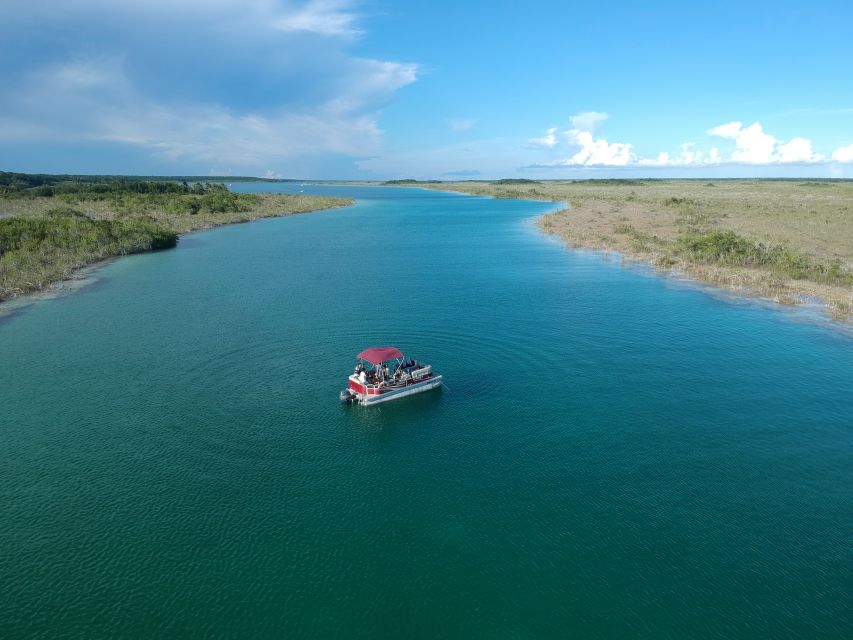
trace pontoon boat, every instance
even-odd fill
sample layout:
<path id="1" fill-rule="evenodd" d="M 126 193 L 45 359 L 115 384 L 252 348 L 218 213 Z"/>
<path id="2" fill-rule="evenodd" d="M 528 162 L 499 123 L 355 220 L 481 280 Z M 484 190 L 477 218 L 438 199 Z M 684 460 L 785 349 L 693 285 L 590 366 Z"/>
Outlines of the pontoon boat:
<path id="1" fill-rule="evenodd" d="M 358 362 L 353 373 L 348 377 L 348 387 L 340 392 L 340 401 L 350 403 L 358 403 L 366 406 L 404 397 L 432 389 L 442 384 L 442 376 L 433 373 L 431 365 L 422 364 L 412 359 L 407 359 L 399 349 L 392 347 L 375 347 L 364 350 L 357 355 Z"/>

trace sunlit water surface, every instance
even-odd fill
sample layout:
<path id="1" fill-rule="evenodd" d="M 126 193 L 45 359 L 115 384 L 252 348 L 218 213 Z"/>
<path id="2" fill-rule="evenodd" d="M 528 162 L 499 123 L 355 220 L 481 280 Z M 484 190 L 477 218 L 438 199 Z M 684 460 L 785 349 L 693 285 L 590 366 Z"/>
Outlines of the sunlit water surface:
<path id="1" fill-rule="evenodd" d="M 352 208 L 232 226 L 184 237 L 176 250 L 124 258 L 100 269 L 98 283 L 72 295 L 39 303 L 0 322 L 0 637 L 377 637 L 853 638 L 853 342 L 843 333 L 756 305 L 738 305 L 584 252 L 571 252 L 540 234 L 531 220 L 554 205 L 390 188 L 305 186 L 307 192 L 357 196 Z M 447 388 L 371 409 L 341 406 L 337 397 L 358 351 L 372 345 L 396 345 L 444 373 Z M 235 184 L 234 189 L 297 191 L 299 185 Z"/>

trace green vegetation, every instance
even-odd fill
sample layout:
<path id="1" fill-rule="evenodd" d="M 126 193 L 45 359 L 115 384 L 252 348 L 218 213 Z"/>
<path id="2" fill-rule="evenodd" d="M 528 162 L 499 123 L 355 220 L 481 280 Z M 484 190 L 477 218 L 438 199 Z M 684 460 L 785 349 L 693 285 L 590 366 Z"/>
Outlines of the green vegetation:
<path id="1" fill-rule="evenodd" d="M 287 215 L 350 204 L 346 199 L 297 195 L 261 195 L 232 193 L 220 183 L 162 181 L 120 178 L 99 181 L 94 179 L 69 180 L 67 176 L 52 176 L 0 173 L 0 300 L 43 289 L 54 282 L 70 278 L 81 267 L 115 256 L 174 247 L 179 234 L 220 225 L 266 217 Z"/>
<path id="2" fill-rule="evenodd" d="M 853 272 L 844 269 L 840 260 L 836 259 L 827 264 L 819 263 L 808 257 L 781 245 L 767 246 L 760 242 L 753 242 L 731 231 L 714 231 L 706 233 L 687 233 L 678 238 L 676 252 L 693 262 L 738 267 L 764 267 L 795 280 L 810 280 L 816 282 L 844 286 L 853 286 Z"/>
<path id="3" fill-rule="evenodd" d="M 107 182 L 54 179 L 50 176 L 0 173 L 0 199 L 34 199 L 53 198 L 63 203 L 72 204 L 83 202 L 108 202 L 114 211 L 130 213 L 144 207 L 158 207 L 170 209 L 177 213 L 197 214 L 203 211 L 215 213 L 248 211 L 251 207 L 251 199 L 231 192 L 222 183 L 196 182 L 192 184 L 187 182 L 140 180 L 114 178 Z"/>
<path id="4" fill-rule="evenodd" d="M 492 184 L 501 185 L 512 185 L 535 184 L 541 184 L 540 181 L 528 179 L 516 178 L 506 178 L 497 180 Z"/>
<path id="5" fill-rule="evenodd" d="M 41 289 L 51 282 L 68 278 L 76 268 L 112 256 L 175 247 L 178 235 L 149 218 L 110 220 L 93 220 L 77 210 L 61 207 L 49 210 L 43 217 L 14 217 L 0 218 L 0 297 Z"/>
<path id="6" fill-rule="evenodd" d="M 424 181 L 411 178 L 407 179 L 388 180 L 380 184 L 388 186 L 401 185 L 409 185 L 428 184 L 430 185 L 441 184 L 441 181 L 437 180 L 426 180 Z"/>
<path id="7" fill-rule="evenodd" d="M 115 182 L 126 183 L 154 182 L 162 184 L 178 184 L 184 182 L 192 184 L 205 182 L 210 183 L 261 182 L 303 182 L 295 179 L 261 178 L 244 176 L 136 176 L 53 174 L 29 174 L 0 171 L 0 198 L 4 194 L 15 193 L 19 194 L 28 189 L 44 185 L 56 185 L 61 183 L 82 185 L 91 184 L 107 184 Z"/>
<path id="8" fill-rule="evenodd" d="M 440 188 L 502 198 L 523 198 L 567 202 L 570 208 L 543 217 L 539 223 L 546 232 L 558 235 L 571 245 L 618 252 L 629 258 L 646 261 L 660 268 L 685 273 L 694 278 L 745 293 L 792 304 L 808 301 L 821 301 L 833 316 L 853 323 L 853 180 L 633 180 L 604 179 L 568 181 L 543 181 L 531 188 L 509 188 L 496 182 L 443 183 Z"/>

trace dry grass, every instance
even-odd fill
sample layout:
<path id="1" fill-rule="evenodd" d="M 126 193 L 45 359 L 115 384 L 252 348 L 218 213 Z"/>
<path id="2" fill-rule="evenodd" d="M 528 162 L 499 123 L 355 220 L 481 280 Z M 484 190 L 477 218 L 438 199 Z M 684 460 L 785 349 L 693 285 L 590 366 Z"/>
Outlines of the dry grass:
<path id="1" fill-rule="evenodd" d="M 820 182 L 777 180 L 698 180 L 632 181 L 543 182 L 539 184 L 505 186 L 492 183 L 445 183 L 434 188 L 501 197 L 565 201 L 571 208 L 542 217 L 539 224 L 544 231 L 558 235 L 572 246 L 617 251 L 632 259 L 643 260 L 662 270 L 677 270 L 701 281 L 714 284 L 747 295 L 762 297 L 791 305 L 808 301 L 821 303 L 832 317 L 853 323 L 853 182 Z M 724 259 L 713 260 L 684 251 L 689 237 L 715 237 L 729 231 L 775 258 L 734 264 Z"/>

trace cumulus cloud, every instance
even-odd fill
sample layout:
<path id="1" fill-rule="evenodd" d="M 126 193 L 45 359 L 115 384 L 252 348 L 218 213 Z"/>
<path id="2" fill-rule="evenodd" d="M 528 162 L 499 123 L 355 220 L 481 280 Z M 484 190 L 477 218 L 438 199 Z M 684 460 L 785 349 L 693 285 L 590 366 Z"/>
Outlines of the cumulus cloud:
<path id="1" fill-rule="evenodd" d="M 624 167 L 637 163 L 637 157 L 634 153 L 632 145 L 619 142 L 609 142 L 603 138 L 597 138 L 590 132 L 577 129 L 565 132 L 569 143 L 580 147 L 576 153 L 570 157 L 543 164 L 539 163 L 529 165 L 523 168 L 532 168 L 539 169 L 565 167 Z M 549 129 L 546 138 L 539 138 L 540 146 L 552 147 L 557 144 L 555 129 Z M 546 145 L 541 144 L 542 139 L 550 143 Z"/>
<path id="2" fill-rule="evenodd" d="M 609 143 L 605 138 L 594 138 L 592 132 L 574 129 L 566 133 L 571 143 L 579 145 L 580 149 L 570 158 L 561 162 L 567 166 L 627 166 L 636 160 L 631 144 L 621 143 Z"/>
<path id="3" fill-rule="evenodd" d="M 853 144 L 847 146 L 839 148 L 832 153 L 832 159 L 837 162 L 844 163 L 848 163 L 853 162 Z"/>
<path id="4" fill-rule="evenodd" d="M 786 143 L 779 141 L 773 136 L 764 132 L 760 123 L 756 122 L 746 127 L 739 121 L 735 121 L 712 128 L 707 133 L 711 136 L 734 140 L 736 148 L 731 155 L 731 162 L 750 164 L 810 163 L 823 161 L 824 157 L 813 152 L 811 140 L 797 137 Z"/>
<path id="5" fill-rule="evenodd" d="M 527 143 L 533 147 L 554 148 L 557 144 L 557 127 L 551 127 L 546 132 L 544 136 L 530 139 Z"/>
<path id="6" fill-rule="evenodd" d="M 759 121 L 745 127 L 741 121 L 730 122 L 709 129 L 706 133 L 711 136 L 733 141 L 735 147 L 727 157 L 716 146 L 707 151 L 700 150 L 694 141 L 681 144 L 677 152 L 663 151 L 652 157 L 643 157 L 638 154 L 630 142 L 611 142 L 604 137 L 596 135 L 593 130 L 608 118 L 605 113 L 585 112 L 570 118 L 576 127 L 566 132 L 566 141 L 578 148 L 570 157 L 543 164 L 528 165 L 535 168 L 556 167 L 667 167 L 682 168 L 740 164 L 750 165 L 816 164 L 825 162 L 827 158 L 813 150 L 812 142 L 807 138 L 795 137 L 785 142 L 764 131 Z M 836 150 L 831 158 L 837 162 L 853 162 L 853 145 Z M 530 144 L 552 148 L 558 144 L 553 127 L 545 137 L 531 140 Z"/>
<path id="7" fill-rule="evenodd" d="M 822 160 L 823 156 L 814 153 L 812 149 L 812 144 L 810 140 L 796 136 L 787 143 L 778 145 L 777 150 L 779 162 L 786 163 L 811 162 L 816 162 Z"/>
<path id="8" fill-rule="evenodd" d="M 582 149 L 591 149 L 588 155 L 592 157 L 601 157 L 603 153 L 600 149 L 601 141 L 593 140 L 592 135 L 597 127 L 609 117 L 606 113 L 590 111 L 576 114 L 570 117 L 573 128 L 566 133 L 567 139 L 570 143 L 582 145 Z M 545 136 L 529 139 L 528 146 L 532 148 L 554 149 L 559 143 L 557 127 L 552 127 L 546 130 Z M 584 135 L 582 143 L 577 135 L 583 133 L 589 133 L 588 140 Z M 569 161 L 560 161 L 561 165 Z"/>
<path id="9" fill-rule="evenodd" d="M 329 153 L 359 158 L 381 149 L 382 133 L 378 123 L 379 112 L 401 88 L 417 80 L 418 68 L 415 64 L 355 57 L 347 50 L 357 32 L 357 16 L 345 0 L 313 0 L 297 3 L 280 0 L 130 0 L 120 3 L 86 0 L 70 4 L 54 0 L 34 4 L 13 0 L 12 20 L 0 23 L 0 57 L 0 82 L 17 90 L 0 93 L 0 140 L 84 143 L 119 143 L 199 172 L 201 163 L 260 173 L 269 168 L 302 167 L 301 158 Z M 44 5 L 51 5 L 56 28 L 42 29 Z M 79 34 L 74 38 L 57 37 L 62 30 Z"/>
<path id="10" fill-rule="evenodd" d="M 743 126 L 742 122 L 737 121 L 726 124 L 717 126 L 707 131 L 708 135 L 721 137 L 723 138 L 736 139 Z"/>
<path id="11" fill-rule="evenodd" d="M 680 145 L 680 153 L 673 155 L 668 152 L 661 152 L 656 158 L 640 158 L 637 163 L 641 166 L 660 167 L 680 167 L 699 166 L 716 165 L 721 163 L 721 158 L 717 149 L 713 147 L 707 154 L 697 149 L 695 142 L 690 142 Z"/>

